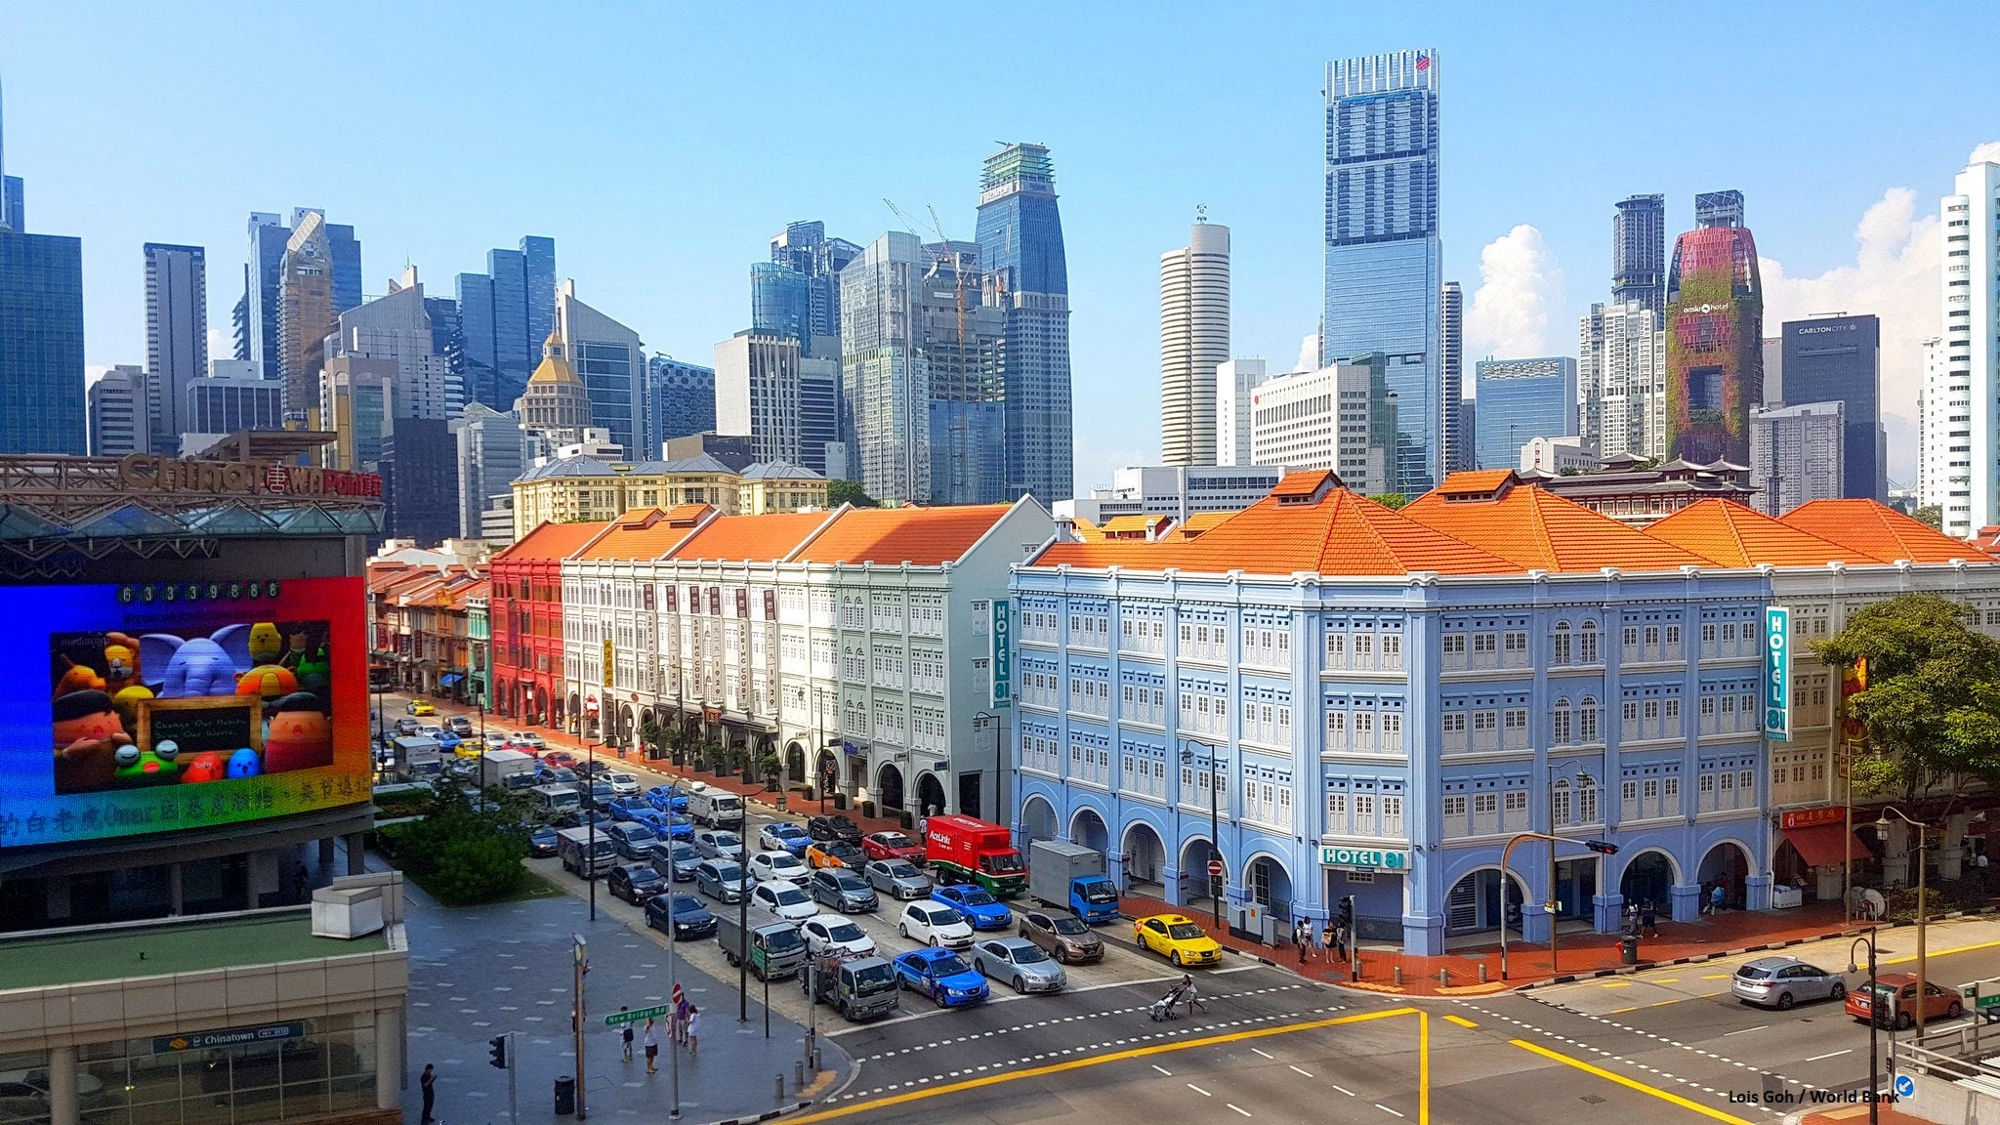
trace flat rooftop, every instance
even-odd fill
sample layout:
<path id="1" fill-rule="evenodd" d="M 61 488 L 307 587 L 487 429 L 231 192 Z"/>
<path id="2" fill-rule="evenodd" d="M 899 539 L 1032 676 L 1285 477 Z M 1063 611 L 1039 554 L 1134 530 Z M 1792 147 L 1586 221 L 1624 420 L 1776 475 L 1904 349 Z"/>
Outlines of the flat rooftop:
<path id="1" fill-rule="evenodd" d="M 387 930 L 349 940 L 312 936 L 310 910 L 299 910 L 207 920 L 183 920 L 167 923 L 0 941 L 0 990 L 64 985 L 386 952 L 389 948 Z"/>

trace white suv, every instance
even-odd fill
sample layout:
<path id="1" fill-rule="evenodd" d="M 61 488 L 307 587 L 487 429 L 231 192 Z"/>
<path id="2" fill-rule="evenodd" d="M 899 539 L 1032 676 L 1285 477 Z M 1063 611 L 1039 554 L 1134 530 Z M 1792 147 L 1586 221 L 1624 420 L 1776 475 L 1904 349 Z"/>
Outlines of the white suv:
<path id="1" fill-rule="evenodd" d="M 510 737 L 518 745 L 524 745 L 540 750 L 546 747 L 545 740 L 538 734 L 527 731 L 514 731 Z"/>
<path id="2" fill-rule="evenodd" d="M 815 916 L 819 911 L 818 906 L 806 892 L 795 884 L 784 880 L 773 880 L 757 884 L 751 894 L 750 905 L 762 908 L 787 921 L 798 922 Z"/>
<path id="3" fill-rule="evenodd" d="M 971 946 L 974 936 L 971 926 L 955 909 L 934 901 L 921 900 L 908 903 L 898 923 L 898 933 L 905 938 L 948 949 L 965 949 Z"/>
<path id="4" fill-rule="evenodd" d="M 751 877 L 759 882 L 779 880 L 801 883 L 811 877 L 811 869 L 802 861 L 788 852 L 780 851 L 762 851 L 750 857 L 748 867 Z"/>

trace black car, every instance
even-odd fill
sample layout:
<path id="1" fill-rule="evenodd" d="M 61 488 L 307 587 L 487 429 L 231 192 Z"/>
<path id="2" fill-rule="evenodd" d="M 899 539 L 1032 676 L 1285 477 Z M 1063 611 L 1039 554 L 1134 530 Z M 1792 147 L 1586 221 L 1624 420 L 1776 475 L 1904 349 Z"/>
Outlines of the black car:
<path id="1" fill-rule="evenodd" d="M 669 875 L 674 882 L 692 881 L 695 876 L 695 869 L 703 861 L 699 853 L 690 843 L 676 841 L 669 843 L 656 843 L 650 850 L 651 863 L 656 870 Z"/>
<path id="2" fill-rule="evenodd" d="M 551 768 L 544 767 L 537 770 L 535 774 L 535 785 L 558 784 L 575 784 L 578 780 L 574 771 L 563 767 Z"/>
<path id="3" fill-rule="evenodd" d="M 817 841 L 839 840 L 859 844 L 862 834 L 859 825 L 844 813 L 825 816 L 817 816 L 809 819 L 806 826 L 809 837 Z"/>
<path id="4" fill-rule="evenodd" d="M 714 934 L 718 921 L 697 896 L 683 893 L 659 894 L 646 903 L 645 911 L 647 926 L 663 932 L 667 931 L 669 916 L 675 928 L 671 936 L 676 940 L 704 939 Z"/>
<path id="5" fill-rule="evenodd" d="M 528 844 L 530 856 L 538 858 L 552 857 L 558 854 L 559 836 L 556 828 L 548 825 L 536 825 L 530 831 Z"/>
<path id="6" fill-rule="evenodd" d="M 596 810 L 573 810 L 560 815 L 555 822 L 555 827 L 562 829 L 585 827 L 594 822 L 602 828 L 612 823 L 612 818 L 606 813 Z"/>
<path id="7" fill-rule="evenodd" d="M 614 767 L 610 762 L 586 759 L 577 763 L 574 770 L 580 778 L 593 778 L 612 771 Z"/>
<path id="8" fill-rule="evenodd" d="M 613 897 L 620 898 L 638 905 L 643 904 L 667 890 L 668 882 L 649 863 L 621 864 L 610 871 L 607 886 Z"/>

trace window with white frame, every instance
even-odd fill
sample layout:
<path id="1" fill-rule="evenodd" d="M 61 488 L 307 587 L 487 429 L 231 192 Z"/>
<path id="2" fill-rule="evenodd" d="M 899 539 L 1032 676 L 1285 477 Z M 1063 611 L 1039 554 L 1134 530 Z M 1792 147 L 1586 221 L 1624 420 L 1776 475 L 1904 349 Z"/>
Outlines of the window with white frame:
<path id="1" fill-rule="evenodd" d="M 944 595 L 932 593 L 913 593 L 909 595 L 909 631 L 912 635 L 937 638 L 944 636 Z"/>
<path id="2" fill-rule="evenodd" d="M 1555 665 L 1569 665 L 1572 661 L 1572 632 L 1569 622 L 1565 620 L 1557 622 L 1553 628 L 1551 640 L 1551 663 Z"/>
<path id="3" fill-rule="evenodd" d="M 1464 752 L 1469 749 L 1469 712 L 1461 708 L 1444 710 L 1439 717 L 1443 753 L 1453 753 Z"/>
<path id="4" fill-rule="evenodd" d="M 1571 826 L 1575 824 L 1573 808 L 1573 792 L 1571 784 L 1567 779 L 1559 779 L 1551 786 L 1552 814 L 1554 822 L 1559 827 Z"/>
<path id="5" fill-rule="evenodd" d="M 1521 832 L 1527 830 L 1528 810 L 1528 790 L 1524 787 L 1513 787 L 1505 790 L 1502 794 L 1502 816 L 1501 825 L 1502 831 L 1513 833 Z"/>
<path id="6" fill-rule="evenodd" d="M 1469 667 L 1468 640 L 1470 634 L 1460 631 L 1448 631 L 1441 635 L 1442 664 L 1445 671 L 1454 671 L 1463 670 Z"/>
<path id="7" fill-rule="evenodd" d="M 1529 745 L 1529 710 L 1525 707 L 1508 707 L 1502 713 L 1502 748 L 1508 750 L 1526 750 Z"/>
<path id="8" fill-rule="evenodd" d="M 1577 730 L 1579 742 L 1585 744 L 1593 744 L 1599 742 L 1599 723 L 1600 713 L 1596 698 L 1589 696 L 1581 697 L 1577 710 Z"/>
<path id="9" fill-rule="evenodd" d="M 1348 638 L 1343 625 L 1340 632 L 1333 626 L 1329 625 L 1325 638 L 1324 665 L 1329 670 L 1345 670 L 1348 666 Z"/>
<path id="10" fill-rule="evenodd" d="M 1519 668 L 1527 667 L 1529 662 L 1528 647 L 1528 633 L 1524 630 L 1508 630 L 1502 634 L 1502 667 Z"/>
<path id="11" fill-rule="evenodd" d="M 1330 786 L 1326 791 L 1325 800 L 1326 821 L 1324 835 L 1346 835 L 1349 830 L 1348 807 L 1348 795 L 1345 789 L 1335 789 Z"/>
<path id="12" fill-rule="evenodd" d="M 1379 714 L 1380 738 L 1380 749 L 1385 752 L 1401 753 L 1404 749 L 1403 734 L 1403 716 L 1399 708 L 1400 702 L 1384 701 L 1383 708 Z"/>
<path id="13" fill-rule="evenodd" d="M 1489 835 L 1497 833 L 1499 829 L 1499 793 L 1492 791 L 1483 791 L 1472 794 L 1473 835 Z"/>
<path id="14" fill-rule="evenodd" d="M 1552 730 L 1551 739 L 1553 745 L 1568 745 L 1573 744 L 1572 714 L 1570 701 L 1566 698 L 1557 698 L 1552 709 Z"/>
<path id="15" fill-rule="evenodd" d="M 1325 748 L 1329 751 L 1342 751 L 1349 748 L 1348 731 L 1348 715 L 1344 700 L 1328 702 L 1325 712 Z"/>
<path id="16" fill-rule="evenodd" d="M 1400 793 L 1381 795 L 1382 806 L 1380 828 L 1380 835 L 1389 838 L 1403 838 L 1405 834 L 1403 813 L 1404 799 Z"/>
<path id="17" fill-rule="evenodd" d="M 908 737 L 905 712 L 901 704 L 877 699 L 874 708 L 874 721 L 873 738 L 879 742 L 886 742 L 896 745 L 906 745 Z"/>
<path id="18" fill-rule="evenodd" d="M 1447 794 L 1441 800 L 1441 834 L 1446 838 L 1456 838 L 1469 834 L 1468 821 L 1468 797 L 1463 794 Z"/>

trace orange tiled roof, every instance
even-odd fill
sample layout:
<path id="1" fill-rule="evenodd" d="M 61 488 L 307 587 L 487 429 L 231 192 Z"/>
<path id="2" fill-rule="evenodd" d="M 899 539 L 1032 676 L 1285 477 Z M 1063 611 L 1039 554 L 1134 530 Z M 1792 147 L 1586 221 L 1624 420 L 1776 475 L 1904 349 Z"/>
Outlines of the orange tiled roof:
<path id="1" fill-rule="evenodd" d="M 1236 510 L 1229 511 L 1194 513 L 1174 528 L 1171 534 L 1174 538 L 1187 539 L 1194 539 L 1219 526 L 1224 522 L 1238 514 Z"/>
<path id="2" fill-rule="evenodd" d="M 1079 539 L 1086 542 L 1098 542 L 1104 539 L 1103 531 L 1088 520 L 1080 517 L 1069 517 L 1068 522 Z"/>
<path id="3" fill-rule="evenodd" d="M 705 503 L 686 503 L 670 508 L 665 514 L 665 521 L 690 528 L 715 509 Z"/>
<path id="4" fill-rule="evenodd" d="M 1320 470 L 1304 470 L 1285 474 L 1268 495 L 1275 497 L 1291 497 L 1310 496 L 1319 490 L 1333 475 L 1330 471 Z"/>
<path id="5" fill-rule="evenodd" d="M 832 517 L 826 511 L 717 516 L 691 535 L 681 528 L 682 539 L 671 551 L 661 557 L 683 560 L 749 561 L 774 561 L 788 559 L 813 532 Z"/>
<path id="6" fill-rule="evenodd" d="M 1527 485 L 1508 483 L 1512 470 L 1452 474 L 1440 490 L 1425 494 L 1401 510 L 1410 519 L 1501 556 L 1522 567 L 1559 572 L 1592 572 L 1608 566 L 1628 570 L 1671 570 L 1683 565 L 1715 565 L 1712 559 L 1645 535 L 1619 522 L 1545 490 Z M 1446 493 L 1491 493 L 1498 487 L 1493 499 L 1447 501 Z"/>
<path id="7" fill-rule="evenodd" d="M 959 559 L 1014 506 L 1007 504 L 844 510 L 797 552 L 796 562 L 894 565 L 907 562 L 913 565 L 930 566 Z"/>
<path id="8" fill-rule="evenodd" d="M 1884 563 L 1906 560 L 1919 563 L 1943 563 L 1955 559 L 1976 560 L 1981 553 L 1974 545 L 1951 537 L 1915 519 L 1870 499 L 1813 500 L 1796 508 L 1781 518 L 1784 524 L 1849 548 Z"/>
<path id="9" fill-rule="evenodd" d="M 1716 497 L 1699 501 L 1646 527 L 1641 533 L 1708 557 L 1726 566 L 1746 568 L 1762 564 L 1777 566 L 1821 566 L 1833 560 L 1851 564 L 1871 564 L 1879 561 L 1866 554 L 1802 530 L 1734 502 Z"/>
<path id="10" fill-rule="evenodd" d="M 1147 514 L 1129 514 L 1114 517 L 1101 525 L 1101 531 L 1107 536 L 1115 536 L 1123 534 L 1144 533 L 1149 525 L 1167 517 Z"/>
<path id="11" fill-rule="evenodd" d="M 561 523 L 545 522 L 494 557 L 511 561 L 554 561 L 567 558 L 607 527 L 605 523 Z"/>
<path id="12" fill-rule="evenodd" d="M 618 561 L 652 560 L 664 557 L 693 532 L 692 524 L 672 522 L 670 513 L 651 508 L 630 511 L 613 521 L 605 532 L 571 557 L 579 560 Z"/>

